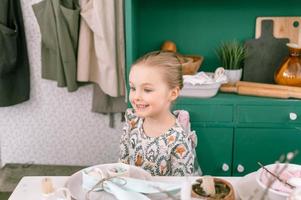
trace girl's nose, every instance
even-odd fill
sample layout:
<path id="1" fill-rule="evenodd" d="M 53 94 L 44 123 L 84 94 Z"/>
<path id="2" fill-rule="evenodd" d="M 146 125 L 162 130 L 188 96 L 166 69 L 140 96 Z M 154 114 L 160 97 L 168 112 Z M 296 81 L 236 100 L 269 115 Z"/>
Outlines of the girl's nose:
<path id="1" fill-rule="evenodd" d="M 139 91 L 135 91 L 134 98 L 136 101 L 139 100 L 141 100 L 141 93 Z"/>

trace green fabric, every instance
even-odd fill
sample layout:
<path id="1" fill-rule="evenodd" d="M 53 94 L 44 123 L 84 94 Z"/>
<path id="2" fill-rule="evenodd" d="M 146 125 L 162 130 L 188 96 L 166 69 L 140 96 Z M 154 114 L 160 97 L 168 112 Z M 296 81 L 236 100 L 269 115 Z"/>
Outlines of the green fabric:
<path id="1" fill-rule="evenodd" d="M 127 107 L 127 103 L 125 102 L 125 98 L 124 96 L 118 97 L 112 97 L 104 93 L 100 87 L 99 88 L 98 84 L 94 84 L 93 89 L 92 112 L 105 113 L 120 113 L 125 112 L 125 111 Z"/>
<path id="2" fill-rule="evenodd" d="M 10 197 L 11 193 L 9 192 L 0 192 L 0 199 L 3 200 L 8 199 Z"/>
<path id="3" fill-rule="evenodd" d="M 108 119 L 110 120 L 109 125 L 112 128 L 114 128 L 114 114 L 119 113 L 123 116 L 125 111 L 127 107 L 127 103 L 125 102 L 125 98 L 124 96 L 118 97 L 112 97 L 104 93 L 100 87 L 99 88 L 98 84 L 94 84 L 93 87 L 93 94 L 92 107 L 92 111 L 95 112 L 105 114 L 109 114 L 110 118 Z"/>
<path id="4" fill-rule="evenodd" d="M 1 107 L 14 105 L 25 101 L 29 99 L 30 86 L 29 79 L 29 63 L 28 59 L 26 43 L 23 20 L 20 2 L 20 0 L 0 0 L 0 49 L 1 47 L 0 56 L 0 105 Z"/>
<path id="5" fill-rule="evenodd" d="M 53 80 L 57 81 L 59 87 L 67 87 L 70 92 L 77 90 L 78 86 L 77 79 L 77 69 L 76 71 L 78 41 L 80 12 L 79 6 L 77 0 L 45 0 L 34 5 L 33 4 L 33 9 L 40 27 L 42 38 L 42 78 Z"/>

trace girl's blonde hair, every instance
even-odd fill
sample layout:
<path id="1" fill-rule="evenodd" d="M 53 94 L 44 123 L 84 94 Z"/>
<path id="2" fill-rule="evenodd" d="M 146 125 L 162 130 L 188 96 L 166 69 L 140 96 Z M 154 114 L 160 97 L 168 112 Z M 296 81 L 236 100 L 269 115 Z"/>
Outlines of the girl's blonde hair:
<path id="1" fill-rule="evenodd" d="M 150 67 L 157 67 L 163 69 L 164 76 L 167 83 L 170 88 L 174 88 L 178 86 L 181 90 L 183 86 L 182 66 L 178 54 L 173 52 L 159 51 L 155 51 L 153 52 L 147 53 L 147 54 L 139 58 L 132 66 L 132 67 L 142 65 Z"/>

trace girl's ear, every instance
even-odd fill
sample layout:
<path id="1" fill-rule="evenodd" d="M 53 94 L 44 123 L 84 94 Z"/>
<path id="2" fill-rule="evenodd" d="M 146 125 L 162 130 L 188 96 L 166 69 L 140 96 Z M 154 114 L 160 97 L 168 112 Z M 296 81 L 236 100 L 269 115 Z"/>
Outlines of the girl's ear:
<path id="1" fill-rule="evenodd" d="M 176 87 L 172 89 L 171 88 L 170 97 L 171 102 L 172 101 L 176 100 L 179 95 L 180 89 L 178 86 Z"/>

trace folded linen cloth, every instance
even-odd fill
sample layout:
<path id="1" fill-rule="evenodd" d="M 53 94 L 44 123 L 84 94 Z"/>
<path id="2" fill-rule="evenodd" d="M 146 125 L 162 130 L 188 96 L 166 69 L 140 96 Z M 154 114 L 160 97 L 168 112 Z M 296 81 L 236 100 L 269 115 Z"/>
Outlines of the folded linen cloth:
<path id="1" fill-rule="evenodd" d="M 196 85 L 210 84 L 221 83 L 225 83 L 229 80 L 227 80 L 227 76 L 225 74 L 224 68 L 220 67 L 216 69 L 214 73 L 212 73 L 200 72 L 194 75 L 184 75 L 183 78 L 184 86 L 185 84 Z"/>

